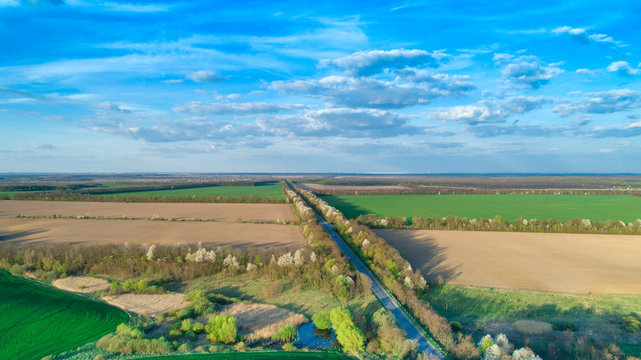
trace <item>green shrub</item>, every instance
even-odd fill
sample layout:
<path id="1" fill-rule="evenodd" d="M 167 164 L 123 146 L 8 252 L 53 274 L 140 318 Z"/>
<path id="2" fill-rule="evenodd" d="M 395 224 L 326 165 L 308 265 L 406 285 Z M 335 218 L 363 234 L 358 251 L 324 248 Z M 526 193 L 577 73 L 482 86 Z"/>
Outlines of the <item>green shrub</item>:
<path id="1" fill-rule="evenodd" d="M 211 316 L 209 319 L 208 325 L 205 326 L 205 330 L 209 335 L 208 337 L 211 342 L 218 343 L 229 344 L 235 342 L 237 335 L 237 324 L 234 317 L 222 314 L 220 315 Z"/>
<path id="2" fill-rule="evenodd" d="M 291 343 L 287 343 L 282 346 L 282 348 L 283 350 L 288 351 L 293 351 L 297 350 L 297 347 Z"/>
<path id="3" fill-rule="evenodd" d="M 109 334 L 97 341 L 97 347 L 112 353 L 129 354 L 133 354 L 137 353 L 144 354 L 164 354 L 172 352 L 173 348 L 163 337 L 156 339 L 147 339 L 144 333 L 140 329 L 128 327 L 125 323 L 118 326 L 115 334 Z"/>
<path id="4" fill-rule="evenodd" d="M 247 350 L 248 349 L 245 343 L 245 342 L 240 341 L 242 342 L 237 343 L 234 347 L 235 350 L 238 351 L 243 352 Z"/>
<path id="5" fill-rule="evenodd" d="M 147 289 L 148 287 L 148 283 L 146 280 L 142 279 L 136 284 L 136 290 L 140 292 L 141 292 Z"/>
<path id="6" fill-rule="evenodd" d="M 346 352 L 353 352 L 355 353 L 364 351 L 364 346 L 365 338 L 361 330 L 352 325 L 346 324 L 342 324 L 336 331 L 336 339 Z"/>
<path id="7" fill-rule="evenodd" d="M 175 320 L 182 320 L 188 318 L 192 318 L 196 315 L 194 309 L 190 308 L 185 308 L 177 311 L 174 317 Z"/>
<path id="8" fill-rule="evenodd" d="M 114 281 L 114 282 L 110 284 L 110 292 L 112 292 L 113 293 L 121 290 L 121 283 L 117 281 Z"/>
<path id="9" fill-rule="evenodd" d="M 177 351 L 184 353 L 192 351 L 191 350 L 191 346 L 189 344 L 185 343 L 178 347 Z"/>
<path id="10" fill-rule="evenodd" d="M 181 331 L 184 332 L 190 331 L 192 327 L 192 324 L 190 319 L 186 319 L 182 321 L 180 328 Z"/>
<path id="11" fill-rule="evenodd" d="M 291 325 L 287 325 L 272 337 L 273 340 L 276 340 L 281 342 L 286 343 L 292 342 L 295 338 L 297 332 L 295 327 Z"/>
<path id="12" fill-rule="evenodd" d="M 206 299 L 206 293 L 202 290 L 199 289 L 195 289 L 186 294 L 186 298 L 185 298 L 187 302 L 192 302 L 200 300 Z"/>
<path id="13" fill-rule="evenodd" d="M 126 280 L 122 286 L 122 287 L 125 292 L 130 292 L 135 290 L 136 288 L 136 283 L 132 280 Z"/>
<path id="14" fill-rule="evenodd" d="M 622 324 L 625 331 L 635 334 L 641 331 L 641 322 L 636 317 L 632 316 L 627 316 L 622 318 Z"/>
<path id="15" fill-rule="evenodd" d="M 330 320 L 333 328 L 336 330 L 344 325 L 349 325 L 353 326 L 354 325 L 352 316 L 350 312 L 347 308 L 343 307 L 338 307 L 330 310 Z"/>
<path id="16" fill-rule="evenodd" d="M 315 327 L 321 330 L 328 330 L 331 326 L 330 315 L 328 311 L 322 311 L 312 316 L 312 320 L 313 322 Z"/>
<path id="17" fill-rule="evenodd" d="M 452 330 L 452 331 L 457 332 L 462 332 L 463 328 L 462 324 L 460 322 L 456 321 L 452 321 L 451 323 L 450 321 L 450 326 Z"/>
<path id="18" fill-rule="evenodd" d="M 204 326 L 202 323 L 196 322 L 192 325 L 191 331 L 192 331 L 197 334 L 205 332 L 204 331 Z"/>

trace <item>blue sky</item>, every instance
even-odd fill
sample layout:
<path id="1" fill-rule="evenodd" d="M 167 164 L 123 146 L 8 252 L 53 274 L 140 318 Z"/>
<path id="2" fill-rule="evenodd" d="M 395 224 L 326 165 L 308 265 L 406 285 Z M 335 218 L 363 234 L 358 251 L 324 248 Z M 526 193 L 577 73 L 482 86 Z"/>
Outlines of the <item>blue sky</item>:
<path id="1" fill-rule="evenodd" d="M 212 1 L 166 2 L 129 2 L 90 0 L 40 1 L 0 0 L 0 172 L 539 172 L 641 172 L 641 26 L 637 25 L 641 6 L 637 1 L 540 1 L 534 2 L 500 1 L 359 2 L 341 1 L 216 2 Z"/>

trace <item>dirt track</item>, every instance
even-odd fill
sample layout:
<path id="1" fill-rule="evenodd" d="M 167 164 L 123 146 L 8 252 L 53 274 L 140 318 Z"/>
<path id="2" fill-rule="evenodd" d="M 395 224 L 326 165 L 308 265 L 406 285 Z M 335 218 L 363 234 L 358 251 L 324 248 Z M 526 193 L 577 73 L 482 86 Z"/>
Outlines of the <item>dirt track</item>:
<path id="1" fill-rule="evenodd" d="M 288 225 L 203 222 L 182 222 L 135 220 L 99 220 L 87 219 L 83 220 L 55 219 L 0 218 L 0 242 L 7 242 L 37 244 L 48 243 L 69 243 L 77 245 L 106 244 L 112 243 L 149 244 L 201 243 L 222 246 L 227 245 L 241 247 L 298 248 L 308 245 L 299 226 Z"/>
<path id="2" fill-rule="evenodd" d="M 428 281 L 436 282 L 439 276 L 448 284 L 510 289 L 516 289 L 572 293 L 641 294 L 641 236 L 614 235 L 555 234 L 492 232 L 409 230 L 376 230 L 377 234 L 399 250 L 415 268 L 419 268 Z"/>
<path id="3" fill-rule="evenodd" d="M 234 222 L 238 219 L 268 221 L 279 219 L 283 220 L 295 220 L 295 216 L 290 206 L 285 204 L 249 204 L 227 203 L 130 203 L 45 201 L 29 201 L 8 200 L 0 202 L 0 217 L 14 217 L 18 215 L 35 216 L 41 217 L 43 216 L 62 215 L 63 217 L 74 216 L 101 217 L 118 218 L 125 216 L 129 218 L 147 219 L 157 217 L 169 219 L 192 219 L 213 220 L 223 222 Z"/>

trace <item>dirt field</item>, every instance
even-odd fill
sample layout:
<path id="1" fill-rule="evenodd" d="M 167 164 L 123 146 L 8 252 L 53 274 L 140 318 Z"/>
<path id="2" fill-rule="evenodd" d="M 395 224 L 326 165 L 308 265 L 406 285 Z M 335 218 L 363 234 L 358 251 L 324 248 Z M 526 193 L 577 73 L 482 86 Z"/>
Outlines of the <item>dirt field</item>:
<path id="1" fill-rule="evenodd" d="M 238 219 L 268 221 L 279 219 L 284 220 L 296 220 L 290 206 L 286 204 L 249 204 L 227 203 L 121 203 L 42 201 L 29 201 L 7 200 L 0 203 L 0 217 L 14 217 L 18 215 L 35 216 L 45 216 L 60 215 L 64 217 L 77 216 L 119 218 L 125 216 L 129 218 L 145 219 L 152 218 L 181 219 L 192 219 L 213 220 L 223 222 L 234 222 Z"/>
<path id="2" fill-rule="evenodd" d="M 147 316 L 155 316 L 173 309 L 178 309 L 186 307 L 188 304 L 185 300 L 185 294 L 166 294 L 156 295 L 134 294 L 122 294 L 124 295 L 102 297 L 103 300 L 108 303 L 128 311 Z"/>
<path id="3" fill-rule="evenodd" d="M 413 230 L 376 230 L 377 234 L 385 239 L 405 256 L 414 268 L 419 268 L 428 281 L 436 282 L 440 276 L 447 284 L 509 289 L 545 291 L 569 293 L 641 294 L 641 263 L 639 255 L 641 251 L 641 236 L 615 235 L 554 234 Z"/>
<path id="4" fill-rule="evenodd" d="M 181 222 L 134 220 L 87 220 L 53 219 L 0 218 L 0 242 L 28 243 L 32 244 L 51 243 L 67 243 L 84 245 L 117 243 L 146 244 L 204 243 L 221 246 L 228 245 L 240 247 L 299 248 L 307 245 L 301 227 L 292 225 L 258 224 L 203 222 Z"/>
<path id="5" fill-rule="evenodd" d="M 329 190 L 341 190 L 352 191 L 365 190 L 363 191 L 372 190 L 400 190 L 407 189 L 407 187 L 395 185 L 371 185 L 373 186 L 365 185 L 327 185 L 311 183 L 303 183 L 299 185 L 312 192 L 318 191 Z"/>
<path id="6" fill-rule="evenodd" d="M 55 280 L 52 284 L 55 287 L 65 290 L 74 292 L 87 293 L 91 293 L 99 290 L 108 289 L 109 287 L 109 282 L 103 279 L 86 276 L 79 276 L 77 277 L 69 277 Z"/>
<path id="7" fill-rule="evenodd" d="M 221 313 L 234 316 L 236 318 L 240 332 L 247 336 L 250 341 L 270 338 L 284 327 L 288 325 L 292 325 L 296 327 L 308 321 L 304 315 L 292 312 L 288 310 L 271 305 L 266 304 L 244 303 L 237 303 L 226 306 L 222 309 Z"/>

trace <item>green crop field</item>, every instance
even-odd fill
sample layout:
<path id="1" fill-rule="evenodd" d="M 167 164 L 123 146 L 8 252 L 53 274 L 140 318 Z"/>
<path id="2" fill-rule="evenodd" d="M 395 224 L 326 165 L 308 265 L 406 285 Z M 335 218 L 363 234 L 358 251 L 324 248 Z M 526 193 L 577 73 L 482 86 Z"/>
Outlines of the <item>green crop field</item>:
<path id="1" fill-rule="evenodd" d="M 471 218 L 494 218 L 498 213 L 507 221 L 513 221 L 521 216 L 527 219 L 550 219 L 555 218 L 560 221 L 566 221 L 575 218 L 586 218 L 594 221 L 617 220 L 628 222 L 641 218 L 641 197 L 618 195 L 538 195 L 482 194 L 480 195 L 378 195 L 344 196 L 321 196 L 324 200 L 341 211 L 348 218 L 355 218 L 362 214 L 375 214 L 379 216 L 401 216 L 410 219 L 414 216 L 455 216 Z"/>
<path id="2" fill-rule="evenodd" d="M 47 355 L 74 349 L 82 345 L 96 340 L 108 333 L 114 331 L 118 324 L 128 321 L 128 314 L 112 306 L 69 293 L 56 290 L 33 281 L 13 276 L 4 270 L 0 270 L 0 360 L 18 359 L 25 360 L 38 360 Z"/>
<path id="3" fill-rule="evenodd" d="M 336 360 L 351 359 L 351 358 L 341 353 L 329 352 L 285 352 L 279 351 L 277 352 L 244 352 L 224 353 L 204 354 L 182 355 L 158 356 L 154 357 L 144 358 L 146 360 L 261 360 L 284 359 L 308 360 L 323 359 Z"/>
<path id="4" fill-rule="evenodd" d="M 154 190 L 130 192 L 114 193 L 108 195 L 113 195 L 126 197 L 131 196 L 213 196 L 250 196 L 275 197 L 284 198 L 282 186 L 278 181 L 271 183 L 267 183 L 254 186 L 213 186 L 189 188 L 165 190 Z"/>

